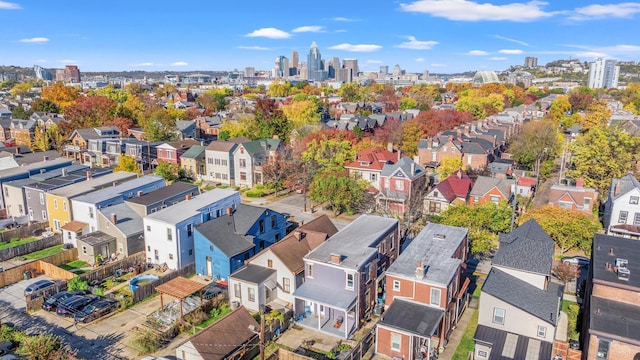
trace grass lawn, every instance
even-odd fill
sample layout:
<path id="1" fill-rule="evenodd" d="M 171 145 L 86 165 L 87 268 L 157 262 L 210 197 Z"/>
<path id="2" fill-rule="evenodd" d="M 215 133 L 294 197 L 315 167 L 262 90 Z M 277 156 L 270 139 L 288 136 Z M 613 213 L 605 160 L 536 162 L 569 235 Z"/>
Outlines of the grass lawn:
<path id="1" fill-rule="evenodd" d="M 475 333 L 476 329 L 478 325 L 478 320 L 479 310 L 467 308 L 465 311 L 474 311 L 468 326 L 459 343 L 452 357 L 452 360 L 468 360 L 469 352 L 473 352 L 474 348 L 474 342 L 473 337 Z"/>
<path id="2" fill-rule="evenodd" d="M 28 254 L 23 256 L 26 260 L 34 260 L 49 256 L 63 251 L 63 245 L 59 245 L 52 247 L 48 248 Z"/>
<path id="3" fill-rule="evenodd" d="M 91 265 L 84 261 L 78 260 L 62 265 L 59 266 L 59 267 L 68 271 L 81 268 L 90 267 L 90 266 Z"/>
<path id="4" fill-rule="evenodd" d="M 14 247 L 36 241 L 39 238 L 34 237 L 31 237 L 23 239 L 16 241 L 12 241 L 5 243 L 0 244 L 0 250 L 1 250 Z"/>
<path id="5" fill-rule="evenodd" d="M 582 310 L 578 304 L 572 301 L 563 300 L 562 311 L 566 313 L 568 317 L 568 339 L 578 340 L 580 335 L 579 330 L 581 327 L 581 323 L 578 322 L 582 320 L 581 319 L 580 314 Z"/>

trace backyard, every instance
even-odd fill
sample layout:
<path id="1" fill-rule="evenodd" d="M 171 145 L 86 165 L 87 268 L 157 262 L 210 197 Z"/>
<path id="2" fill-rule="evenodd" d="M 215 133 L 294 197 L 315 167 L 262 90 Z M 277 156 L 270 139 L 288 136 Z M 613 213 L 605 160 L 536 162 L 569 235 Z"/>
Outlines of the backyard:
<path id="1" fill-rule="evenodd" d="M 0 250 L 2 250 L 10 248 L 29 243 L 30 243 L 40 239 L 36 237 L 31 237 L 27 238 L 21 239 L 16 238 L 9 240 L 11 241 L 5 242 L 0 242 Z"/>
<path id="2" fill-rule="evenodd" d="M 91 265 L 84 261 L 80 260 L 76 260 L 69 263 L 58 266 L 63 269 L 74 273 L 79 274 L 86 272 L 86 270 L 82 270 L 83 268 L 87 268 L 92 266 Z"/>
<path id="3" fill-rule="evenodd" d="M 45 249 L 27 254 L 20 257 L 26 260 L 35 260 L 59 253 L 63 251 L 63 245 L 58 245 L 56 246 L 50 247 Z"/>
<path id="4" fill-rule="evenodd" d="M 563 300 L 562 311 L 566 313 L 568 317 L 568 338 L 572 340 L 579 340 L 580 330 L 582 325 L 581 324 L 582 317 L 580 305 L 573 301 Z"/>

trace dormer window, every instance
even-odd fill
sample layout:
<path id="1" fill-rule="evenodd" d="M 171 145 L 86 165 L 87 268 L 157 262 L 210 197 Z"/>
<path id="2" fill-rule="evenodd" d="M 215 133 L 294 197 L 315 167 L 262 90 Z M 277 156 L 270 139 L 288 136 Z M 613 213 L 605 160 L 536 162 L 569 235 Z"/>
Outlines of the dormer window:
<path id="1" fill-rule="evenodd" d="M 636 196 L 631 196 L 629 202 L 631 204 L 637 205 L 639 202 L 640 197 Z"/>

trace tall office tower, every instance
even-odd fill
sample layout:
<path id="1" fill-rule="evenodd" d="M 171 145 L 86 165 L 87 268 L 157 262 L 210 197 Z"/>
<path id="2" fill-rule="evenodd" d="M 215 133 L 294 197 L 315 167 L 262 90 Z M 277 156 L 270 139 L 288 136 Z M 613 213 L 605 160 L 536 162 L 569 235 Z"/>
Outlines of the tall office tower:
<path id="1" fill-rule="evenodd" d="M 589 71 L 588 84 L 588 88 L 617 88 L 620 68 L 617 64 L 617 60 L 603 60 L 602 58 L 598 58 L 595 62 L 590 63 Z"/>
<path id="2" fill-rule="evenodd" d="M 389 67 L 387 66 L 380 66 L 379 74 L 383 77 L 387 75 L 389 70 Z"/>
<path id="3" fill-rule="evenodd" d="M 429 71 L 430 70 L 424 70 L 423 73 L 422 77 L 424 78 L 422 79 L 428 79 L 430 74 Z"/>
<path id="4" fill-rule="evenodd" d="M 245 67 L 244 73 L 244 77 L 248 77 L 247 78 L 251 77 L 255 77 L 255 68 L 253 67 Z"/>
<path id="5" fill-rule="evenodd" d="M 527 68 L 535 68 L 539 65 L 537 65 L 538 59 L 537 57 L 525 57 L 524 67 Z"/>
<path id="6" fill-rule="evenodd" d="M 341 68 L 340 61 L 338 57 L 331 57 L 328 62 L 328 66 L 327 68 L 328 74 L 328 78 L 335 79 L 336 77 L 336 71 Z"/>
<path id="7" fill-rule="evenodd" d="M 65 73 L 64 69 L 56 69 L 55 72 L 55 81 L 60 81 L 64 82 L 65 80 Z"/>
<path id="8" fill-rule="evenodd" d="M 80 72 L 77 66 L 75 65 L 66 65 L 64 71 L 64 73 L 65 81 L 76 82 L 78 83 L 81 82 L 81 77 Z"/>
<path id="9" fill-rule="evenodd" d="M 34 66 L 35 77 L 36 75 L 36 80 L 47 81 L 53 80 L 52 79 L 52 74 L 46 69 L 38 65 Z"/>
<path id="10" fill-rule="evenodd" d="M 284 56 L 281 55 L 276 58 L 275 65 L 275 76 L 273 77 L 281 78 L 289 76 L 289 63 L 288 59 Z"/>
<path id="11" fill-rule="evenodd" d="M 319 50 L 315 41 L 313 41 L 311 45 L 309 53 L 307 57 L 307 79 L 311 81 L 322 81 L 322 79 L 317 79 L 315 78 L 322 69 L 322 59 Z"/>
<path id="12" fill-rule="evenodd" d="M 291 62 L 291 67 L 294 68 L 298 68 L 299 62 L 298 52 L 297 51 L 293 51 L 292 53 Z"/>
<path id="13" fill-rule="evenodd" d="M 393 76 L 397 78 L 398 77 L 402 76 L 404 72 L 401 68 L 400 65 L 395 65 L 393 71 Z"/>
<path id="14" fill-rule="evenodd" d="M 343 68 L 347 68 L 352 69 L 352 76 L 356 77 L 359 71 L 358 66 L 358 60 L 356 59 L 344 59 L 343 62 Z"/>
<path id="15" fill-rule="evenodd" d="M 339 82 L 349 83 L 353 81 L 352 70 L 351 68 L 338 68 L 340 69 L 336 69 L 336 73 L 335 80 Z"/>

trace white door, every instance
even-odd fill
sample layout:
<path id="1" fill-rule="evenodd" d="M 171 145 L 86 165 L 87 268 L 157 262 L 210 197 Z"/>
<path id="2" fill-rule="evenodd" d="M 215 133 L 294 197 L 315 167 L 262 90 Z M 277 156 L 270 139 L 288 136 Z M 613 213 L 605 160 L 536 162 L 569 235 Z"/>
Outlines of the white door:
<path id="1" fill-rule="evenodd" d="M 212 258 L 208 256 L 206 258 L 206 263 L 207 275 L 208 277 L 212 277 L 213 275 L 212 267 L 213 268 Z"/>

